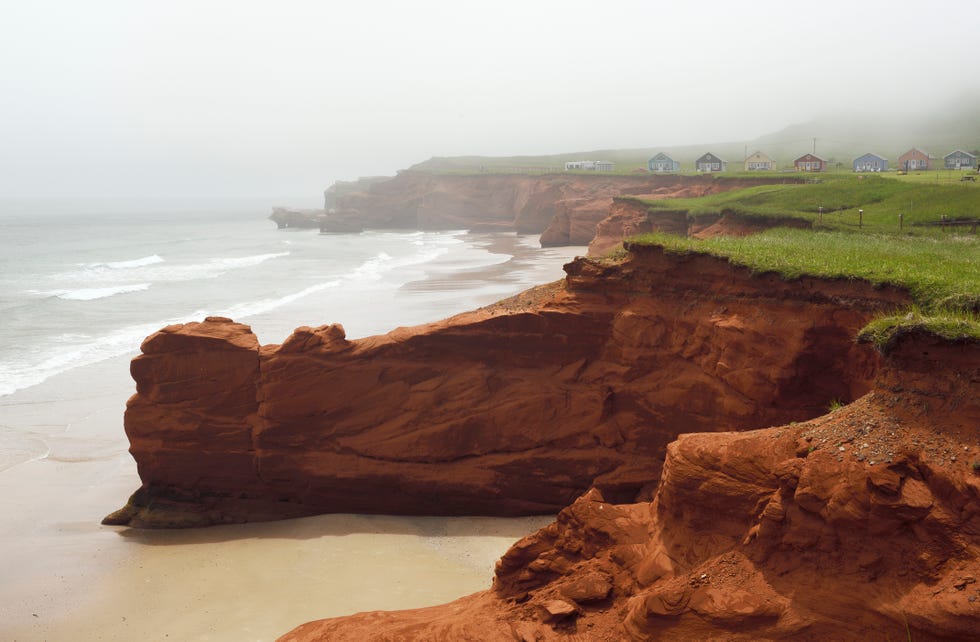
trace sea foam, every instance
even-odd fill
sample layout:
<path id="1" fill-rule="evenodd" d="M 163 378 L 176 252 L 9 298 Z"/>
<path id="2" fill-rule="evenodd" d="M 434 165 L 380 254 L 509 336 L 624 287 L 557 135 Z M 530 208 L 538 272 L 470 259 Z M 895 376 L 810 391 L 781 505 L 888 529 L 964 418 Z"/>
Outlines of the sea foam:
<path id="1" fill-rule="evenodd" d="M 268 312 L 321 291 L 339 286 L 341 281 L 336 279 L 308 287 L 300 291 L 275 299 L 267 299 L 239 304 L 212 314 L 216 316 L 222 316 L 238 320 L 247 318 Z M 199 310 L 197 316 L 208 316 L 213 315 Z"/>
<path id="2" fill-rule="evenodd" d="M 83 335 L 73 335 L 77 340 L 65 345 L 66 335 L 59 336 L 56 344 L 39 348 L 0 365 L 0 397 L 39 384 L 52 377 L 72 369 L 92 364 L 115 357 L 137 354 L 140 343 L 149 335 L 168 325 L 200 321 L 209 316 L 222 316 L 238 319 L 243 319 L 270 311 L 320 291 L 338 286 L 343 282 L 339 279 L 332 279 L 275 299 L 263 299 L 242 303 L 223 309 L 210 310 L 200 309 L 181 317 L 166 319 L 155 322 L 128 326 L 98 337 L 87 337 Z"/>
<path id="3" fill-rule="evenodd" d="M 151 285 L 150 283 L 141 283 L 135 284 L 97 288 L 85 288 L 73 290 L 57 290 L 46 292 L 39 292 L 39 294 L 53 296 L 63 300 L 86 301 L 101 299 L 120 294 L 142 291 L 149 289 Z"/>
<path id="4" fill-rule="evenodd" d="M 111 262 L 102 262 L 83 264 L 86 268 L 98 268 L 121 269 L 133 268 L 146 266 L 164 262 L 163 258 L 156 254 L 132 260 Z"/>
<path id="5" fill-rule="evenodd" d="M 106 282 L 131 281 L 135 280 L 157 282 L 190 281 L 200 279 L 212 279 L 234 270 L 255 266 L 272 259 L 288 256 L 289 251 L 236 257 L 216 257 L 200 263 L 179 264 L 162 261 L 148 261 L 149 258 L 126 262 L 84 264 L 83 269 L 54 275 L 54 279 L 80 283 L 106 285 Z"/>
<path id="6" fill-rule="evenodd" d="M 420 233 L 410 234 L 380 233 L 374 241 L 383 248 L 341 273 L 326 273 L 312 285 L 309 281 L 282 295 L 257 297 L 234 303 L 218 303 L 206 309 L 191 307 L 175 310 L 176 316 L 126 326 L 88 335 L 75 331 L 53 336 L 34 345 L 30 351 L 16 352 L 0 362 L 0 397 L 33 386 L 66 371 L 116 357 L 136 354 L 143 339 L 166 325 L 199 321 L 208 316 L 222 316 L 243 320 L 265 314 L 300 300 L 331 289 L 356 292 L 379 285 L 383 288 L 396 288 L 403 283 L 421 276 L 415 267 L 433 262 L 465 243 L 452 235 Z M 250 254 L 246 256 L 213 258 L 182 265 L 176 260 L 163 260 L 158 254 L 130 261 L 90 264 L 74 276 L 80 287 L 62 288 L 53 295 L 73 300 L 94 300 L 150 288 L 163 287 L 163 283 L 207 279 L 288 256 L 289 251 Z M 398 246 L 412 246 L 412 251 L 402 255 Z M 194 300 L 188 296 L 183 305 L 189 304 Z"/>

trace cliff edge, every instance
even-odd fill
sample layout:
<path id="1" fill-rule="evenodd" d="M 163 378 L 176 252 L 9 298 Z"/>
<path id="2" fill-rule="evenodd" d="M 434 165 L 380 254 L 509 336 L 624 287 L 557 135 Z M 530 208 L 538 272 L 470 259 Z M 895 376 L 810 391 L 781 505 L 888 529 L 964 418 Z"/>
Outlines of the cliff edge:
<path id="1" fill-rule="evenodd" d="M 735 640 L 973 640 L 980 621 L 980 343 L 945 343 L 925 334 L 903 335 L 880 369 L 872 390 L 851 404 L 807 421 L 754 431 L 686 434 L 669 444 L 656 496 L 650 502 L 615 504 L 593 489 L 562 511 L 554 523 L 516 543 L 498 563 L 493 588 L 442 606 L 402 612 L 373 612 L 305 624 L 280 638 L 280 642 L 345 639 L 508 640 L 606 639 Z"/>
<path id="2" fill-rule="evenodd" d="M 612 214 L 615 197 L 630 195 L 653 199 L 697 197 L 760 184 L 795 182 L 796 177 L 774 176 L 734 179 L 703 175 L 696 176 L 674 175 L 547 174 L 535 175 L 482 173 L 466 174 L 436 174 L 418 171 L 403 171 L 394 177 L 374 177 L 349 183 L 339 182 L 327 189 L 324 210 L 297 210 L 275 207 L 270 218 L 280 227 L 318 227 L 327 231 L 356 231 L 362 228 L 388 229 L 468 229 L 483 231 L 515 231 L 522 234 L 538 234 L 543 246 L 590 245 L 597 233 L 597 226 Z M 605 230 L 603 237 L 607 242 L 593 249 L 602 251 L 622 240 L 622 230 L 613 225 Z M 343 218 L 344 226 L 338 230 L 335 221 Z M 643 211 L 638 214 L 644 221 L 647 214 Z"/>
<path id="3" fill-rule="evenodd" d="M 138 391 L 127 403 L 125 427 L 143 484 L 125 507 L 107 518 L 107 523 L 147 527 L 174 527 L 272 519 L 329 512 L 465 515 L 513 515 L 556 512 L 593 487 L 614 503 L 651 497 L 668 447 L 681 433 L 734 431 L 807 420 L 822 414 L 832 400 L 852 401 L 868 391 L 880 363 L 876 352 L 852 341 L 857 331 L 875 315 L 909 302 L 905 292 L 850 280 L 784 279 L 771 274 L 755 274 L 717 258 L 638 246 L 619 262 L 579 259 L 566 266 L 567 279 L 438 323 L 394 330 L 386 335 L 348 341 L 340 325 L 298 329 L 280 346 L 260 346 L 248 327 L 223 318 L 165 328 L 147 338 L 131 367 Z"/>

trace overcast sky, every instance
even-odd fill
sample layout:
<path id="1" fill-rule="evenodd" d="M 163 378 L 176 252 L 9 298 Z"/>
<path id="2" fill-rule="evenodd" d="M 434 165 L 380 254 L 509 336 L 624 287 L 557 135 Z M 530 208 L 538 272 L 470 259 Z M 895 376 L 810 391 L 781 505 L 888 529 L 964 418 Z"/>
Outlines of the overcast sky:
<path id="1" fill-rule="evenodd" d="M 903 0 L 788 2 L 784 0 L 724 1 L 471 1 L 181 0 L 9 0 L 0 17 L 0 196 L 309 196 L 315 201 L 331 181 L 393 172 L 433 156 L 545 154 L 581 150 L 704 143 L 748 139 L 830 111 L 893 109 L 913 102 L 936 106 L 945 98 L 976 89 L 980 3 L 932 4 Z"/>

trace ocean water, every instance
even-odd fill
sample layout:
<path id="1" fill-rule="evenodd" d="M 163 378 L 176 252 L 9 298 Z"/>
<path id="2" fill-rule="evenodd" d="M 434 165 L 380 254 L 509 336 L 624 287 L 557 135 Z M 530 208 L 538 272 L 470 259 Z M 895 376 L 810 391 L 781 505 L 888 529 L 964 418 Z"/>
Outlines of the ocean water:
<path id="1" fill-rule="evenodd" d="M 201 320 L 210 315 L 226 316 L 252 326 L 262 344 L 281 343 L 296 326 L 342 322 L 349 338 L 368 336 L 403 326 L 432 321 L 483 305 L 563 275 L 561 266 L 585 248 L 540 249 L 536 236 L 469 233 L 465 231 L 414 232 L 377 230 L 354 234 L 325 235 L 315 230 L 279 230 L 267 217 L 271 203 L 253 202 L 186 205 L 175 203 L 29 201 L 0 203 L 0 412 L 13 395 L 70 371 L 109 359 L 136 355 L 143 338 L 169 324 Z M 26 434 L 0 416 L 0 460 L 21 461 L 25 452 L 44 452 L 37 443 L 25 443 Z"/>
<path id="2" fill-rule="evenodd" d="M 144 202 L 0 201 L 0 492 L 7 512 L 0 522 L 0 639 L 156 639 L 271 640 L 304 620 L 379 608 L 413 608 L 446 601 L 486 587 L 494 561 L 511 542 L 544 523 L 524 521 L 323 516 L 300 521 L 137 535 L 98 522 L 121 505 L 140 482 L 122 425 L 125 402 L 135 389 L 127 367 L 145 337 L 165 325 L 223 315 L 251 325 L 263 344 L 281 343 L 296 326 L 340 322 L 352 339 L 434 320 L 477 307 L 562 276 L 562 265 L 585 248 L 540 249 L 536 236 L 378 230 L 358 234 L 322 235 L 316 230 L 279 230 L 267 217 L 273 202 L 208 203 Z"/>

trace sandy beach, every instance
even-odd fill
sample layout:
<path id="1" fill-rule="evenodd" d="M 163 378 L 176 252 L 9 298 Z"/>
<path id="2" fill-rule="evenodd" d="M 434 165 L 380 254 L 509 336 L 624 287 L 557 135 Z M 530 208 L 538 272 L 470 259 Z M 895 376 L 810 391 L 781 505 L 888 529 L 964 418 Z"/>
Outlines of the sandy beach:
<path id="1" fill-rule="evenodd" d="M 130 355 L 70 370 L 37 385 L 0 398 L 0 436 L 4 441 L 4 458 L 0 463 L 0 493 L 6 506 L 0 528 L 0 640 L 20 641 L 172 639 L 179 640 L 271 640 L 305 621 L 367 610 L 412 608 L 442 603 L 490 587 L 494 563 L 513 542 L 553 520 L 548 516 L 511 519 L 329 515 L 286 521 L 179 531 L 141 531 L 100 525 L 101 518 L 121 506 L 140 483 L 122 426 L 126 399 L 136 390 L 128 372 Z M 498 266 L 487 266 L 487 276 L 470 271 L 460 275 L 458 305 L 485 304 L 500 297 L 490 289 L 482 301 L 473 299 L 470 288 L 486 276 L 493 281 L 505 272 Z M 401 296 L 425 296 L 427 290 L 453 290 L 450 274 L 432 274 L 432 283 L 414 282 L 402 288 Z M 261 326 L 283 328 L 289 321 L 281 316 L 247 320 Z M 530 261 L 516 269 L 535 278 L 542 267 Z"/>
<path id="2" fill-rule="evenodd" d="M 33 426 L 52 447 L 48 455 L 0 472 L 0 490 L 6 508 L 0 532 L 0 563 L 5 570 L 0 585 L 0 639 L 17 641 L 172 639 L 179 640 L 270 640 L 304 621 L 366 610 L 411 608 L 444 602 L 489 587 L 494 563 L 513 541 L 549 522 L 549 516 L 512 519 L 328 515 L 287 521 L 176 531 L 142 531 L 101 526 L 101 517 L 119 506 L 140 483 L 122 429 L 122 411 L 133 384 L 128 378 L 128 359 L 119 358 L 75 370 L 3 399 L 4 425 Z"/>

